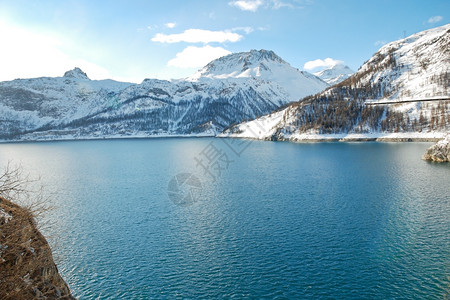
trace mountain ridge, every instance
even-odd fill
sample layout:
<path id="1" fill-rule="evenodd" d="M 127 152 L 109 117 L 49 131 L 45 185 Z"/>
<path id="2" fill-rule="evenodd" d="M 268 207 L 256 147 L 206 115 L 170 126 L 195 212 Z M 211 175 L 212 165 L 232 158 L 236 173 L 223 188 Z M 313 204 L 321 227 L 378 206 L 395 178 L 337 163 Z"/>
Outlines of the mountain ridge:
<path id="1" fill-rule="evenodd" d="M 248 74 L 244 77 L 211 78 L 207 76 L 169 81 L 153 79 L 146 79 L 140 84 L 124 83 L 111 80 L 91 80 L 81 69 L 76 68 L 65 73 L 63 77 L 45 77 L 30 79 L 20 79 L 0 83 L 0 113 L 4 116 L 0 123 L 0 139 L 27 140 L 141 136 L 202 135 L 214 136 L 230 125 L 262 115 L 307 95 L 317 93 L 329 85 L 313 75 L 297 70 L 277 56 L 274 52 L 265 50 L 253 51 L 230 55 L 211 62 L 208 68 L 214 65 L 223 69 L 241 71 L 247 62 L 247 68 L 266 66 L 259 75 L 266 74 L 264 78 L 255 74 Z M 235 59 L 237 55 L 245 56 L 246 62 L 224 66 L 222 62 Z M 288 80 L 272 80 L 266 75 L 275 72 L 287 75 Z"/>
<path id="2" fill-rule="evenodd" d="M 79 67 L 75 67 L 74 69 L 67 71 L 64 73 L 63 77 L 72 78 L 82 79 L 86 80 L 90 80 L 86 73 L 82 71 Z"/>
<path id="3" fill-rule="evenodd" d="M 320 71 L 313 73 L 316 76 L 320 78 L 326 82 L 330 85 L 333 85 L 341 82 L 348 78 L 355 73 L 355 72 L 351 70 L 348 66 L 341 64 L 335 64 L 335 65 Z"/>

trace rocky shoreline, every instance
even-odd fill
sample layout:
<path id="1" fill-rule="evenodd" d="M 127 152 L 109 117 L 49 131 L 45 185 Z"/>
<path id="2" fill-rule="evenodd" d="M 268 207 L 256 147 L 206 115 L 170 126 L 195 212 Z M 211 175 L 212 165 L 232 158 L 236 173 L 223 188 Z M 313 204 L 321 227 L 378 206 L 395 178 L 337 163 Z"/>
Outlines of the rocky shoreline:
<path id="1" fill-rule="evenodd" d="M 24 138 L 6 140 L 0 138 L 0 144 L 7 143 L 25 143 L 44 142 L 67 141 L 109 140 L 126 139 L 149 139 L 172 138 L 232 138 L 258 140 L 273 141 L 286 141 L 299 143 L 332 142 L 422 142 L 437 142 L 441 140 L 445 137 L 445 133 L 440 132 L 432 133 L 410 133 L 366 134 L 310 134 L 292 135 L 288 137 L 279 134 L 275 134 L 268 136 L 251 136 L 227 133 L 213 134 L 169 135 L 171 134 L 152 135 L 143 133 L 128 135 L 85 136 L 56 135 L 50 136 L 33 137 L 28 136 Z"/>
<path id="2" fill-rule="evenodd" d="M 246 132 L 240 131 L 234 132 L 230 131 L 226 131 L 217 135 L 216 137 L 223 138 L 239 138 L 256 140 L 275 141 L 285 141 L 299 143 L 332 142 L 437 142 L 445 137 L 448 133 L 439 131 L 421 132 L 390 132 L 348 133 L 322 134 L 311 131 L 312 132 L 296 133 L 286 133 L 282 131 L 272 129 L 265 132 L 258 131 L 254 128 Z"/>
<path id="3" fill-rule="evenodd" d="M 439 138 L 330 138 L 320 139 L 313 138 L 315 139 L 293 139 L 288 141 L 295 142 L 303 142 L 307 143 L 312 142 L 436 142 L 440 140 Z"/>

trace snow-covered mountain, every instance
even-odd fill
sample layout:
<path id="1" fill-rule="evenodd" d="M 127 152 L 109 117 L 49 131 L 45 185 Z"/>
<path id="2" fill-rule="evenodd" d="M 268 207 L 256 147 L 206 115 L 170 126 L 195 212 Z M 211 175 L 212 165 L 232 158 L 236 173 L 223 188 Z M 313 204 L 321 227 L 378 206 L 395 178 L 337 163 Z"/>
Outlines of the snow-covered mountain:
<path id="1" fill-rule="evenodd" d="M 327 84 L 320 80 L 315 76 L 307 72 L 299 71 L 298 69 L 291 66 L 272 51 L 260 50 L 261 51 L 253 50 L 246 52 L 233 54 L 217 59 L 207 65 L 192 76 L 187 79 L 194 82 L 198 81 L 205 82 L 209 79 L 215 80 L 219 79 L 222 80 L 227 79 L 232 81 L 239 80 L 242 82 L 255 80 L 261 83 L 268 82 L 276 86 L 281 93 L 290 100 L 287 102 L 296 101 L 305 96 L 314 94 L 326 88 Z"/>
<path id="2" fill-rule="evenodd" d="M 333 138 L 369 138 L 392 137 L 402 138 L 415 137 L 442 137 L 450 128 L 450 23 L 444 26 L 424 31 L 385 45 L 366 62 L 354 75 L 314 96 L 308 97 L 283 109 L 249 122 L 232 127 L 223 136 L 243 137 L 276 140 L 295 140 Z"/>
<path id="3" fill-rule="evenodd" d="M 355 73 L 348 66 L 341 64 L 335 64 L 335 65 L 320 71 L 313 73 L 313 74 L 329 84 L 329 85 L 333 85 L 343 81 Z"/>
<path id="4" fill-rule="evenodd" d="M 137 136 L 172 135 L 214 135 L 230 125 L 263 115 L 281 106 L 322 90 L 329 85 L 311 74 L 297 70 L 284 61 L 273 52 L 264 50 L 231 54 L 213 61 L 188 79 L 170 81 L 151 79 L 146 79 L 140 84 L 123 83 L 110 80 L 95 81 L 91 79 L 79 68 L 66 72 L 63 77 L 51 78 L 20 79 L 0 83 L 0 139 L 44 139 Z"/>
<path id="5" fill-rule="evenodd" d="M 86 74 L 76 67 L 74 70 L 69 71 L 62 77 L 53 78 L 47 77 L 28 79 L 19 79 L 0 83 L 0 138 L 16 137 L 20 134 L 48 128 L 54 128 L 88 115 L 93 115 L 106 109 L 109 104 L 107 99 L 134 84 L 105 80 L 95 81 L 88 78 Z"/>
<path id="6" fill-rule="evenodd" d="M 89 78 L 86 73 L 81 70 L 81 69 L 77 67 L 72 70 L 66 71 L 63 77 L 69 78 L 73 78 L 85 80 L 89 79 Z"/>

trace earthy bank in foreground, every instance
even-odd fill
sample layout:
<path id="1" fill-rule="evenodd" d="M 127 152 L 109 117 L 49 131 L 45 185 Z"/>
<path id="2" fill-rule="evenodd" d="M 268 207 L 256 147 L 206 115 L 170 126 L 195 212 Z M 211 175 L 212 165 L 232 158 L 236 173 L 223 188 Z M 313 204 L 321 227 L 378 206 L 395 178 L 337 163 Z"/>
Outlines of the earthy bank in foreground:
<path id="1" fill-rule="evenodd" d="M 75 299 L 71 294 L 68 286 L 61 277 L 53 260 L 51 250 L 44 236 L 38 231 L 35 221 L 31 212 L 5 199 L 0 197 L 0 299 L 12 299 L 16 300 L 27 299 Z"/>

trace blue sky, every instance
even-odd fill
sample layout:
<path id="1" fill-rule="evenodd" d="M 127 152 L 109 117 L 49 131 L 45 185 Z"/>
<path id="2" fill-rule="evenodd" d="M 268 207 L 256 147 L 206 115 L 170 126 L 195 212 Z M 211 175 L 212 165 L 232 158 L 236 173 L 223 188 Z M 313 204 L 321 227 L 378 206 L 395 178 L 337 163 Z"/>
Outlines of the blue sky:
<path id="1" fill-rule="evenodd" d="M 113 78 L 117 80 L 139 82 L 146 78 L 158 78 L 163 79 L 187 77 L 212 59 L 228 53 L 262 49 L 272 50 L 293 66 L 302 70 L 315 71 L 340 60 L 355 70 L 384 44 L 409 34 L 450 23 L 450 0 L 381 0 L 377 1 L 355 0 L 227 0 L 223 1 L 187 0 L 182 1 L 124 0 L 109 1 L 103 0 L 52 0 L 0 0 L 0 80 L 45 76 L 60 76 L 67 70 L 79 65 L 92 79 Z"/>

